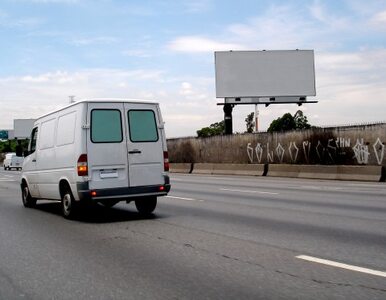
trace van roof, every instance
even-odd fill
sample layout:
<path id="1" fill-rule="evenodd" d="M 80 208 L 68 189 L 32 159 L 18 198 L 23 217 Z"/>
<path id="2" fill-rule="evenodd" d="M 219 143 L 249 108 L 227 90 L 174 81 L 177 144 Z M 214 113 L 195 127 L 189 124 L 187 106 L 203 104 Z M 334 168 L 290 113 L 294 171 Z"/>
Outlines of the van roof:
<path id="1" fill-rule="evenodd" d="M 117 103 L 134 103 L 153 104 L 157 104 L 159 103 L 154 101 L 148 100 L 135 99 L 119 98 L 93 98 L 89 99 L 83 99 L 70 104 L 63 107 L 54 111 L 52 111 L 46 114 L 39 116 L 35 121 L 35 122 L 40 119 L 47 116 L 65 109 L 76 105 L 80 103 L 100 103 L 104 102 Z"/>
<path id="2" fill-rule="evenodd" d="M 157 104 L 159 103 L 151 100 L 137 99 L 118 98 L 92 98 L 90 99 L 83 99 L 72 104 L 75 104 L 81 102 L 117 102 L 122 103 L 120 102 L 131 103 L 138 103 Z"/>

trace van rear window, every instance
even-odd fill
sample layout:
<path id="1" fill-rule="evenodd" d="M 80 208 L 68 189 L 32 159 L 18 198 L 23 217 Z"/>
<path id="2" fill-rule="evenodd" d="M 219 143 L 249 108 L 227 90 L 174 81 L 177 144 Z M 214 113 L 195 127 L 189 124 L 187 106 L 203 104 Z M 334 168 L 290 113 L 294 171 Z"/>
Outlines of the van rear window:
<path id="1" fill-rule="evenodd" d="M 123 141 L 122 128 L 121 113 L 119 110 L 111 109 L 95 109 L 91 111 L 91 141 L 95 143 L 119 143 Z"/>
<path id="2" fill-rule="evenodd" d="M 155 115 L 153 110 L 129 110 L 128 113 L 130 140 L 133 142 L 154 142 L 158 141 L 158 133 L 156 123 Z"/>

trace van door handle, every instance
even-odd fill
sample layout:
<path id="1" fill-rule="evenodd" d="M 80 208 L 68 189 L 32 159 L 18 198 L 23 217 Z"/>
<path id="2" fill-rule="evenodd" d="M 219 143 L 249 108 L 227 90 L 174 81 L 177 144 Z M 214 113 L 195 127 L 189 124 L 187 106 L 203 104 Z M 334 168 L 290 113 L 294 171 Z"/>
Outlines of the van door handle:
<path id="1" fill-rule="evenodd" d="M 32 162 L 36 162 L 36 159 L 33 159 Z"/>
<path id="2" fill-rule="evenodd" d="M 141 151 L 137 149 L 135 149 L 128 152 L 130 154 L 141 154 Z"/>

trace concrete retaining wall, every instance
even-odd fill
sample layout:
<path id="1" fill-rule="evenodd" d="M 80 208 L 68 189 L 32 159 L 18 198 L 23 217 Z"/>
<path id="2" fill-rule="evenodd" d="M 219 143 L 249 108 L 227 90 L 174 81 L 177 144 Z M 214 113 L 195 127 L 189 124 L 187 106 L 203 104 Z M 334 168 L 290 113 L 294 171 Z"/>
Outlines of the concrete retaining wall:
<path id="1" fill-rule="evenodd" d="M 376 181 L 374 182 L 381 181 L 382 173 L 382 166 L 342 166 L 336 165 L 332 166 L 314 165 L 277 165 L 271 164 L 268 168 L 268 176 L 277 177 L 283 177 L 304 178 L 317 179 L 340 180 Z"/>
<path id="2" fill-rule="evenodd" d="M 184 164 L 172 163 L 170 169 L 172 173 L 185 173 L 219 175 L 238 175 L 261 176 L 282 177 L 301 178 L 316 179 L 365 181 L 382 182 L 386 182 L 386 168 L 379 166 L 342 166 L 304 165 L 272 164 L 220 164 L 208 163 Z"/>
<path id="3" fill-rule="evenodd" d="M 170 172 L 173 173 L 190 173 L 192 172 L 193 164 L 189 163 L 173 163 L 175 164 L 170 164 Z"/>
<path id="4" fill-rule="evenodd" d="M 317 128 L 309 130 L 274 133 L 238 134 L 227 136 L 217 136 L 209 138 L 190 138 L 168 139 L 168 146 L 170 163 L 216 163 L 239 164 L 271 164 L 340 165 L 363 165 L 386 166 L 386 123 L 381 124 L 331 128 Z"/>
<path id="5" fill-rule="evenodd" d="M 207 174 L 230 175 L 243 175 L 258 176 L 262 176 L 264 172 L 264 165 L 258 164 L 212 164 L 198 163 L 194 165 L 192 174 Z"/>

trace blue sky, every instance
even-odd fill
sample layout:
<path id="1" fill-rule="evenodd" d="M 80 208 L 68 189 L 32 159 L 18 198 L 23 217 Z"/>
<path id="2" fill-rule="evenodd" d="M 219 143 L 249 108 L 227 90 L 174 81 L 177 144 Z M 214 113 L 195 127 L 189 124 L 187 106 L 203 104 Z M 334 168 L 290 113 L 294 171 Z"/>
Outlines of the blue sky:
<path id="1" fill-rule="evenodd" d="M 154 99 L 160 101 L 169 137 L 195 135 L 196 130 L 223 118 L 221 107 L 215 105 L 222 100 L 215 98 L 214 65 L 214 50 L 315 49 L 317 96 L 309 99 L 320 103 L 301 106 L 312 125 L 327 125 L 382 121 L 386 121 L 386 1 L 371 0 L 367 1 L 228 1 L 206 0 L 169 1 L 67 0 L 0 0 L 0 34 L 1 46 L 0 65 L 0 128 L 12 128 L 14 118 L 35 118 L 42 114 L 68 104 L 68 95 L 76 95 L 76 99 L 96 97 L 115 97 Z M 260 129 L 266 129 L 271 121 L 288 111 L 293 113 L 299 108 L 294 105 L 260 107 Z M 251 105 L 234 108 L 234 126 L 236 131 L 245 131 L 245 116 L 255 109 Z"/>

